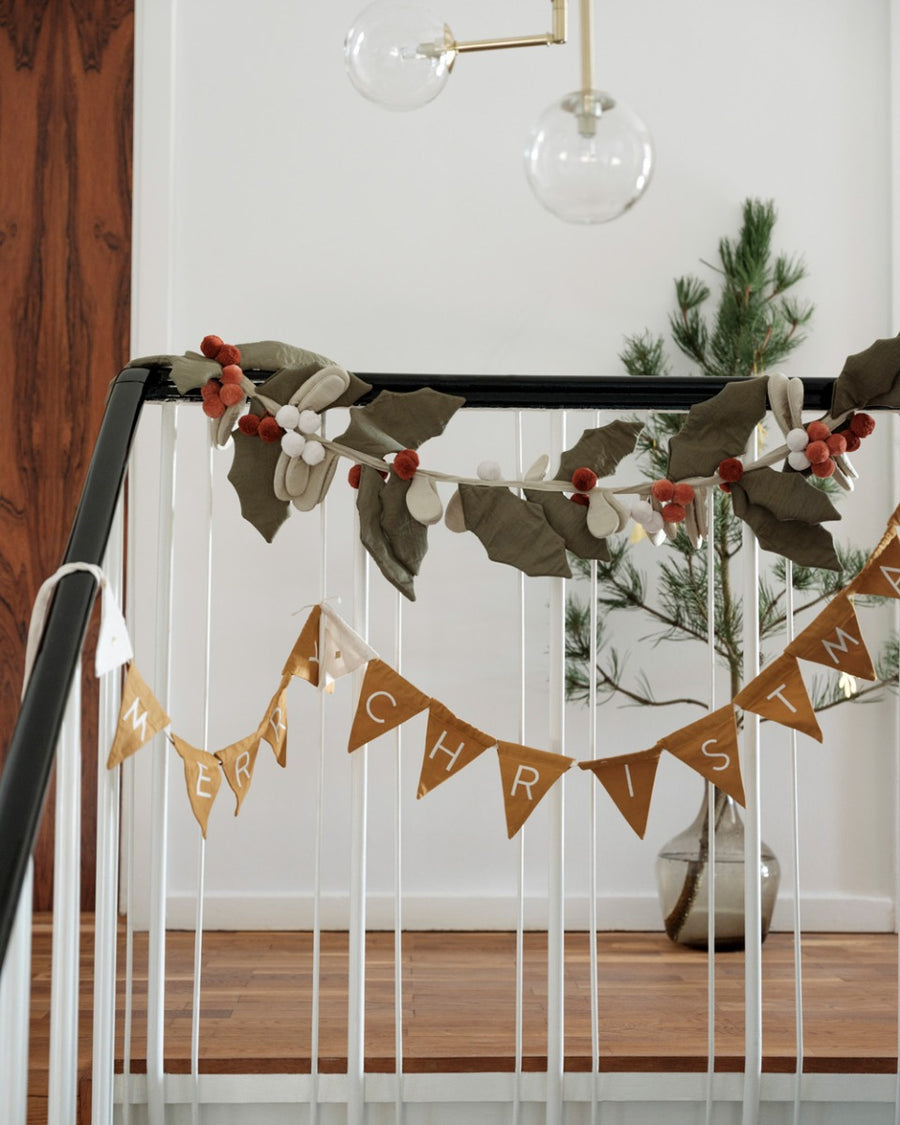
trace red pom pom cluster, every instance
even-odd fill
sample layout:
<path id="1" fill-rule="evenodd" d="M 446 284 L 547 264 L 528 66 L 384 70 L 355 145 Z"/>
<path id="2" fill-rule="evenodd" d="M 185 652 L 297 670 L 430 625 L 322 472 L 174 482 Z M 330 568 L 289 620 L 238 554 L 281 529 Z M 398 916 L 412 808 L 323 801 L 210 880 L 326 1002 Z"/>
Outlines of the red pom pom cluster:
<path id="1" fill-rule="evenodd" d="M 676 523 L 683 522 L 686 516 L 686 508 L 694 499 L 694 490 L 691 485 L 684 483 L 674 483 L 662 478 L 651 485 L 651 492 L 654 498 L 662 505 L 661 513 L 665 521 L 669 523 Z"/>
<path id="2" fill-rule="evenodd" d="M 251 413 L 246 414 L 239 419 L 238 424 L 239 430 L 248 436 L 255 436 L 267 443 L 279 442 L 285 431 L 279 425 L 273 416 L 267 412 L 261 416 Z"/>
<path id="3" fill-rule="evenodd" d="M 406 449 L 397 453 L 392 464 L 392 469 L 396 476 L 404 480 L 411 480 L 414 476 L 419 466 L 419 458 L 417 453 L 411 449 Z"/>
<path id="4" fill-rule="evenodd" d="M 579 467 L 573 473 L 571 479 L 573 485 L 579 493 L 587 493 L 591 491 L 596 487 L 598 480 L 597 474 L 593 470 L 588 467 Z"/>
<path id="5" fill-rule="evenodd" d="M 744 468 L 742 461 L 738 458 L 726 458 L 719 465 L 717 471 L 720 481 L 725 482 L 730 484 L 738 482 L 742 479 Z"/>
<path id="6" fill-rule="evenodd" d="M 202 341 L 200 346 L 201 352 L 204 356 L 217 362 L 223 367 L 220 377 L 211 379 L 201 388 L 204 414 L 213 419 L 221 418 L 227 408 L 237 405 L 243 401 L 244 393 L 242 388 L 243 372 L 239 365 L 241 357 L 240 351 L 235 345 L 226 345 L 217 335 L 207 335 Z"/>
<path id="7" fill-rule="evenodd" d="M 819 420 L 809 423 L 806 428 L 806 445 L 802 446 L 802 431 L 799 432 L 800 443 L 791 444 L 792 435 L 788 435 L 788 444 L 792 451 L 789 456 L 789 462 L 797 471 L 810 472 L 820 478 L 830 477 L 836 469 L 834 458 L 848 452 L 854 452 L 859 448 L 862 438 L 871 434 L 875 426 L 875 420 L 869 414 L 853 413 L 832 433 L 825 423 Z"/>

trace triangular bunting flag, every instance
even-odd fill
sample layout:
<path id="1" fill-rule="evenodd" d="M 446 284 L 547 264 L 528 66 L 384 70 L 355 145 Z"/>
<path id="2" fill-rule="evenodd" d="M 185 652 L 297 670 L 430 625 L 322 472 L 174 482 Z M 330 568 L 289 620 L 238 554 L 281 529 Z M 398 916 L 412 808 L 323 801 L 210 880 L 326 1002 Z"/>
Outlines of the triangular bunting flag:
<path id="1" fill-rule="evenodd" d="M 192 746 L 174 734 L 171 736 L 174 747 L 183 761 L 187 793 L 194 815 L 200 825 L 204 839 L 206 837 L 209 815 L 221 782 L 221 776 L 218 758 L 213 754 Z"/>
<path id="2" fill-rule="evenodd" d="M 324 683 L 326 688 L 336 680 L 361 667 L 369 661 L 377 658 L 377 654 L 358 633 L 353 630 L 326 602 L 321 605 L 323 627 L 320 631 L 321 643 L 320 648 L 321 670 L 324 675 Z"/>
<path id="3" fill-rule="evenodd" d="M 730 704 L 710 713 L 703 718 L 669 735 L 656 745 L 670 752 L 731 796 L 741 805 L 746 804 L 740 766 L 734 705 Z"/>
<path id="4" fill-rule="evenodd" d="M 605 788 L 628 823 L 641 839 L 644 837 L 655 779 L 661 752 L 659 746 L 649 750 L 611 758 L 579 762 L 579 768 L 592 772 Z"/>
<path id="5" fill-rule="evenodd" d="M 742 689 L 733 701 L 736 706 L 807 734 L 821 743 L 823 739 L 796 657 L 784 654 L 764 669 L 759 675 Z"/>
<path id="6" fill-rule="evenodd" d="M 129 667 L 123 688 L 121 705 L 113 744 L 107 762 L 107 768 L 114 768 L 144 745 L 157 733 L 170 723 L 170 719 L 132 662 Z"/>
<path id="7" fill-rule="evenodd" d="M 219 760 L 226 780 L 236 797 L 235 817 L 237 816 L 243 801 L 249 791 L 261 741 L 260 733 L 258 731 L 215 753 L 215 757 Z"/>
<path id="8" fill-rule="evenodd" d="M 440 702 L 432 699 L 430 703 L 425 749 L 417 792 L 418 799 L 464 768 L 487 749 L 496 745 L 496 740 L 461 720 Z"/>
<path id="9" fill-rule="evenodd" d="M 275 694 L 269 704 L 257 732 L 258 737 L 268 742 L 272 749 L 277 762 L 283 769 L 286 765 L 287 737 L 287 723 L 286 690 L 290 677 L 284 676 Z"/>
<path id="10" fill-rule="evenodd" d="M 809 626 L 801 632 L 785 650 L 787 654 L 832 668 L 866 680 L 876 680 L 876 674 L 868 651 L 862 639 L 855 609 L 849 597 L 844 592 L 837 595 Z"/>
<path id="11" fill-rule="evenodd" d="M 900 598 L 900 540 L 894 532 L 882 550 L 874 554 L 848 588 L 854 593 L 891 598 Z"/>
<path id="12" fill-rule="evenodd" d="M 322 614 L 321 605 L 315 605 L 303 627 L 282 671 L 282 676 L 292 676 L 303 679 L 317 687 L 319 683 L 319 666 L 320 625 Z"/>
<path id="13" fill-rule="evenodd" d="M 575 759 L 525 746 L 500 741 L 497 746 L 508 834 L 508 838 L 512 839 L 559 777 L 571 767 Z"/>
<path id="14" fill-rule="evenodd" d="M 368 664 L 362 686 L 347 749 L 351 752 L 408 720 L 425 709 L 430 704 L 430 698 L 416 688 L 380 659 L 372 659 Z"/>

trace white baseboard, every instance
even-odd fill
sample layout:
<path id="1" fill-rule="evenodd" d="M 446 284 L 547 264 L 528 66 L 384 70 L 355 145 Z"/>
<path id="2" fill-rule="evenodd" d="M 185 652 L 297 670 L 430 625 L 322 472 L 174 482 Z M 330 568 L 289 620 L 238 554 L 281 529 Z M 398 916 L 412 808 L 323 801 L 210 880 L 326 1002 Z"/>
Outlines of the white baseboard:
<path id="1" fill-rule="evenodd" d="M 516 897 L 488 896 L 435 897 L 410 895 L 403 898 L 403 926 L 410 930 L 515 930 L 518 906 Z M 313 902 L 311 896 L 272 895 L 244 896 L 208 894 L 204 904 L 204 927 L 213 930 L 307 930 L 313 926 Z M 801 898 L 801 922 L 805 932 L 889 932 L 894 927 L 894 907 L 889 897 L 812 895 Z M 653 895 L 602 896 L 597 903 L 598 929 L 605 930 L 656 931 L 662 928 L 658 902 Z M 347 896 L 327 895 L 320 900 L 320 928 L 342 930 L 348 927 L 349 910 Z M 388 930 L 394 927 L 394 899 L 387 895 L 369 895 L 367 909 L 367 929 Z M 193 929 L 196 909 L 192 895 L 169 895 L 167 925 L 174 929 Z M 587 898 L 572 898 L 566 903 L 566 928 L 583 931 L 590 924 Z M 547 923 L 546 901 L 535 897 L 525 899 L 525 928 L 544 929 Z M 791 930 L 793 923 L 793 899 L 782 895 L 776 906 L 772 930 Z M 146 919 L 135 918 L 136 929 L 146 928 Z"/>

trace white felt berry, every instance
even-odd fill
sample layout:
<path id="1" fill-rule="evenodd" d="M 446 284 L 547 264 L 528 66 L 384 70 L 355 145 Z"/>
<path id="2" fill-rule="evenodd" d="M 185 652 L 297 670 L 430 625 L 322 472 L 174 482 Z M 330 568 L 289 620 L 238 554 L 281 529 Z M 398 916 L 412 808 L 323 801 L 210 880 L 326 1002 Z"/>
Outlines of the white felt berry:
<path id="1" fill-rule="evenodd" d="M 279 426 L 285 430 L 292 430 L 296 429 L 299 419 L 300 413 L 296 406 L 289 404 L 285 404 L 276 413 L 275 418 Z"/>
<path id="2" fill-rule="evenodd" d="M 312 434 L 319 430 L 320 423 L 320 417 L 314 410 L 304 410 L 299 413 L 298 427 L 303 434 Z"/>
<path id="3" fill-rule="evenodd" d="M 661 513 L 655 510 L 650 513 L 643 525 L 648 535 L 652 537 L 663 530 L 665 521 Z"/>
<path id="4" fill-rule="evenodd" d="M 318 441 L 308 441 L 302 452 L 302 460 L 312 467 L 322 462 L 325 456 L 325 447 Z"/>
<path id="5" fill-rule="evenodd" d="M 789 431 L 786 436 L 786 443 L 789 450 L 794 451 L 801 451 L 805 449 L 809 440 L 808 434 L 804 428 L 794 428 Z"/>
<path id="6" fill-rule="evenodd" d="M 298 457 L 302 454 L 307 443 L 305 438 L 294 430 L 290 430 L 282 436 L 281 443 L 282 450 L 288 457 Z"/>
<path id="7" fill-rule="evenodd" d="M 646 522 L 653 513 L 653 508 L 646 500 L 638 500 L 631 506 L 631 517 L 638 523 L 646 526 Z"/>
<path id="8" fill-rule="evenodd" d="M 484 460 L 478 464 L 476 472 L 479 479 L 486 480 L 500 480 L 502 475 L 499 463 L 493 460 Z"/>
<path id="9" fill-rule="evenodd" d="M 802 471 L 810 467 L 810 462 L 804 451 L 800 450 L 792 450 L 788 456 L 788 462 L 791 467 L 798 471 Z"/>

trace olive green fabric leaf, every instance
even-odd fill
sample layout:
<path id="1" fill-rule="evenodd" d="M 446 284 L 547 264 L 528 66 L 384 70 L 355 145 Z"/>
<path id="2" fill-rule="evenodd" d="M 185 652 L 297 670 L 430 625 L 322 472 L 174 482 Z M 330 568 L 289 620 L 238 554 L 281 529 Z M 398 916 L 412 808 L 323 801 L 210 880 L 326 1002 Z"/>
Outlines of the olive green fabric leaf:
<path id="1" fill-rule="evenodd" d="M 581 467 L 587 467 L 593 470 L 599 478 L 611 475 L 622 459 L 633 451 L 638 436 L 643 428 L 643 423 L 620 421 L 616 420 L 600 428 L 585 430 L 577 443 L 562 455 L 555 479 L 570 481 L 575 470 Z"/>
<path id="2" fill-rule="evenodd" d="M 820 525 L 821 521 L 840 519 L 840 515 L 826 495 L 808 483 L 802 475 L 778 473 L 768 467 L 746 474 L 740 483 L 732 484 L 731 493 L 735 514 L 753 529 L 762 547 L 791 560 L 799 565 L 839 570 L 840 566 L 830 533 Z"/>
<path id="3" fill-rule="evenodd" d="M 135 367 L 169 366 L 171 370 L 171 378 L 180 394 L 184 395 L 189 391 L 203 386 L 210 378 L 217 377 L 221 374 L 220 364 L 197 353 L 188 353 L 182 356 L 174 355 L 160 355 L 144 357 L 131 360 L 127 366 Z"/>
<path id="4" fill-rule="evenodd" d="M 307 352 L 307 361 L 278 370 L 258 387 L 259 392 L 281 404 L 287 403 L 295 392 L 313 375 L 322 368 L 332 365 L 323 357 L 317 356 Z M 330 405 L 334 407 L 343 407 L 350 406 L 370 390 L 371 386 L 350 372 L 350 383 L 346 390 Z"/>
<path id="5" fill-rule="evenodd" d="M 467 529 L 477 536 L 493 561 L 509 564 L 531 576 L 552 576 L 571 577 L 571 572 L 566 558 L 565 541 L 548 524 L 541 506 L 528 500 L 522 500 L 506 489 L 460 484 L 459 489 Z"/>
<path id="6" fill-rule="evenodd" d="M 340 444 L 369 455 L 377 457 L 404 449 L 416 449 L 425 441 L 442 433 L 453 415 L 466 402 L 463 398 L 442 393 L 428 387 L 406 393 L 383 391 L 369 404 L 350 409 L 350 426 L 336 441 Z"/>
<path id="7" fill-rule="evenodd" d="M 900 337 L 886 339 L 878 340 L 862 352 L 847 357 L 843 368 L 834 385 L 830 413 L 834 419 L 850 411 L 871 406 L 900 408 Z"/>
<path id="8" fill-rule="evenodd" d="M 370 467 L 362 466 L 357 499 L 361 541 L 386 579 L 410 600 L 415 601 L 414 580 L 427 549 L 427 529 L 412 518 L 406 509 L 405 500 L 408 483 L 392 475 L 385 484 L 378 472 Z"/>
<path id="9" fill-rule="evenodd" d="M 258 530 L 268 542 L 272 541 L 276 533 L 289 514 L 289 505 L 276 497 L 273 486 L 275 467 L 281 452 L 280 442 L 267 443 L 254 436 L 247 435 L 237 430 L 233 433 L 234 455 L 228 477 L 239 497 L 242 516 Z"/>
<path id="10" fill-rule="evenodd" d="M 237 344 L 241 354 L 240 366 L 245 370 L 278 371 L 284 368 L 310 368 L 314 370 L 332 365 L 335 361 L 317 353 L 278 341 L 259 341 Z"/>
<path id="11" fill-rule="evenodd" d="M 587 528 L 586 520 L 588 508 L 582 505 L 574 503 L 563 494 L 525 489 L 525 494 L 528 500 L 539 505 L 543 509 L 546 520 L 554 532 L 562 538 L 567 549 L 582 559 L 590 560 L 609 561 L 610 555 L 606 539 L 595 537 Z"/>
<path id="12" fill-rule="evenodd" d="M 763 375 L 737 379 L 713 397 L 692 407 L 680 432 L 669 439 L 668 479 L 676 482 L 691 477 L 705 477 L 713 474 L 722 460 L 742 454 L 755 427 L 765 415 L 767 380 Z"/>

